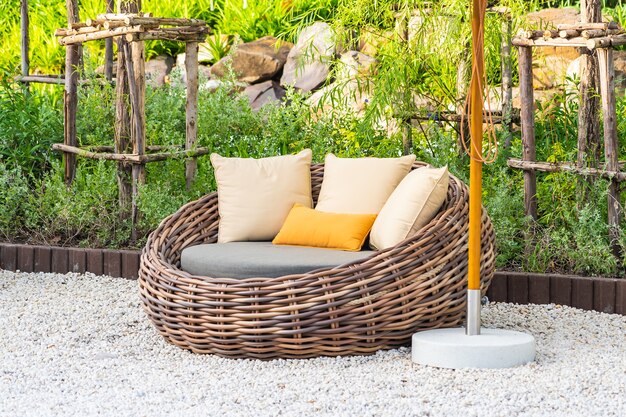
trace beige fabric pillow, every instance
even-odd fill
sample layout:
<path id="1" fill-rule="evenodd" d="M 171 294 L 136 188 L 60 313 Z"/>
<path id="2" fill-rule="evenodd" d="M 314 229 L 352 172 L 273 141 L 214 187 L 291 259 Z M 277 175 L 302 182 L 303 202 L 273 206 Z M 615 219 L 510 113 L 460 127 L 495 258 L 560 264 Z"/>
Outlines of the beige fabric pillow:
<path id="1" fill-rule="evenodd" d="M 307 207 L 312 207 L 310 164 L 311 166 L 312 152 L 309 148 L 297 154 L 258 159 L 246 158 L 226 158 L 214 153 L 210 158 L 214 168 L 218 191 L 218 208 L 220 216 L 218 242 L 247 241 L 268 241 L 273 239 L 279 231 L 292 207 L 297 203 Z"/>
<path id="2" fill-rule="evenodd" d="M 429 222 L 436 214 L 446 199 L 449 181 L 448 167 L 436 168 L 427 166 L 416 169 L 406 176 L 390 196 L 380 212 L 373 226 L 370 237 L 370 248 L 379 250 L 393 246 L 412 235 Z"/>
<path id="3" fill-rule="evenodd" d="M 393 191 L 410 170 L 415 160 L 415 155 L 410 155 L 397 158 L 339 158 L 332 154 L 328 154 L 325 159 L 324 175 L 316 209 L 320 211 L 339 213 L 364 214 L 377 214 Z"/>

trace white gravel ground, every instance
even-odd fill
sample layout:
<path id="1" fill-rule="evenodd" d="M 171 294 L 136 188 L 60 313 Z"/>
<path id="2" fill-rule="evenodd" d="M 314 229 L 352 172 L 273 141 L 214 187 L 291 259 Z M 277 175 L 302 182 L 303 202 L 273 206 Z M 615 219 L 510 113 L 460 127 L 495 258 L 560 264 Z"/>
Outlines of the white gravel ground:
<path id="1" fill-rule="evenodd" d="M 311 416 L 626 416 L 626 317 L 585 311 L 559 306 L 522 306 L 507 304 L 491 304 L 483 310 L 483 323 L 487 326 L 526 331 L 536 336 L 538 354 L 536 362 L 518 368 L 502 370 L 444 370 L 412 364 L 408 348 L 385 352 L 369 357 L 327 358 L 263 362 L 252 360 L 231 360 L 205 355 L 196 355 L 167 344 L 150 325 L 140 306 L 136 282 L 90 275 L 29 274 L 0 271 L 0 416 Z"/>

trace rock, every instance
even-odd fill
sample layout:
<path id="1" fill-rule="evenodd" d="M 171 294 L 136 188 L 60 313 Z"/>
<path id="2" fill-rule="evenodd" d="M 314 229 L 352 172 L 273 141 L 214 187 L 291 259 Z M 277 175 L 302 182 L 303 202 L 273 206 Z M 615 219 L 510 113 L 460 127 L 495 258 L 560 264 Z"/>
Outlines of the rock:
<path id="1" fill-rule="evenodd" d="M 332 83 L 320 89 L 311 95 L 307 101 L 313 107 L 318 106 L 322 100 L 328 96 L 332 96 L 334 100 L 344 100 L 343 104 L 356 114 L 361 114 L 364 110 L 371 97 L 371 90 L 368 83 L 363 83 L 359 80 L 369 74 L 371 66 L 378 60 L 369 56 L 357 51 L 348 51 L 341 55 L 339 61 L 335 79 Z M 329 102 L 324 102 L 323 106 L 329 110 L 334 105 Z"/>
<path id="2" fill-rule="evenodd" d="M 105 65 L 100 65 L 95 69 L 95 73 L 101 75 L 103 75 L 105 71 Z M 113 75 L 115 78 L 115 74 L 117 69 L 117 61 L 113 61 L 112 67 L 113 69 Z"/>
<path id="3" fill-rule="evenodd" d="M 539 48 L 533 48 L 534 68 L 533 72 L 535 89 L 550 89 L 561 86 L 565 84 L 568 68 L 580 55 L 576 48 L 564 47 L 543 47 Z M 524 28 L 551 29 L 555 28 L 560 24 L 571 24 L 580 23 L 581 17 L 577 8 L 550 8 L 531 13 L 526 16 L 527 25 Z"/>
<path id="4" fill-rule="evenodd" d="M 285 91 L 279 84 L 279 83 L 273 80 L 269 80 L 264 82 L 248 86 L 243 91 L 248 97 L 250 101 L 250 105 L 254 111 L 258 111 L 263 106 L 268 103 L 281 101 L 285 95 Z"/>
<path id="5" fill-rule="evenodd" d="M 534 68 L 533 72 L 535 89 L 551 89 L 561 85 L 565 82 L 566 73 L 568 67 L 572 61 L 579 57 L 579 53 L 576 48 L 564 47 L 542 47 L 533 49 Z M 527 25 L 523 28 L 551 29 L 555 28 L 560 24 L 574 24 L 580 22 L 580 14 L 577 8 L 549 8 L 528 14 L 526 17 Z"/>
<path id="6" fill-rule="evenodd" d="M 176 67 L 181 73 L 181 78 L 183 83 L 186 83 L 186 74 L 185 59 L 186 53 L 182 53 L 176 56 Z M 209 79 L 211 78 L 211 74 L 210 67 L 206 65 L 200 64 L 199 63 L 198 70 L 200 78 Z"/>
<path id="7" fill-rule="evenodd" d="M 433 46 L 442 46 L 446 43 L 452 42 L 448 34 L 452 31 L 455 31 L 458 26 L 458 20 L 452 16 L 438 15 L 428 12 L 424 15 L 417 10 L 408 20 L 408 23 L 402 25 L 403 19 L 399 20 L 396 26 L 396 33 L 402 37 L 408 36 L 409 42 L 427 42 Z"/>
<path id="8" fill-rule="evenodd" d="M 92 360 L 96 360 L 94 361 L 101 360 L 114 359 L 118 358 L 118 355 L 116 354 L 104 352 L 103 352 L 95 354 L 92 358 Z"/>
<path id="9" fill-rule="evenodd" d="M 322 108 L 319 108 L 319 114 L 327 110 L 329 111 L 337 107 L 337 103 L 331 103 L 330 98 L 334 100 L 342 100 L 340 107 L 344 106 L 349 109 L 355 114 L 359 115 L 363 114 L 364 110 L 371 98 L 372 94 L 371 90 L 368 85 L 360 83 L 356 80 L 341 81 L 337 80 L 313 93 L 306 101 L 313 108 L 318 108 L 319 104 L 323 104 Z"/>
<path id="10" fill-rule="evenodd" d="M 573 60 L 572 57 L 567 54 L 547 54 L 538 52 L 534 58 L 533 73 L 533 84 L 535 89 L 540 90 L 550 89 L 561 86 L 565 83 L 566 79 L 567 70 Z"/>
<path id="11" fill-rule="evenodd" d="M 199 76 L 200 76 L 208 80 L 209 79 L 211 78 L 211 70 L 209 66 L 200 64 L 198 68 Z"/>
<path id="12" fill-rule="evenodd" d="M 351 79 L 369 75 L 371 71 L 370 67 L 378 61 L 374 58 L 358 51 L 347 51 L 340 56 L 340 68 L 338 69 L 336 77 L 339 79 Z"/>
<path id="13" fill-rule="evenodd" d="M 534 109 L 537 110 L 539 106 L 537 105 L 541 104 L 544 109 L 547 106 L 555 106 L 561 103 L 555 100 L 557 96 L 562 94 L 562 90 L 558 89 L 548 89 L 546 90 L 534 90 Z M 513 95 L 512 100 L 512 104 L 514 108 L 521 108 L 521 99 L 519 87 L 515 86 L 512 90 Z"/>
<path id="14" fill-rule="evenodd" d="M 198 61 L 208 63 L 212 62 L 216 59 L 215 58 L 206 43 L 202 43 L 198 45 Z"/>
<path id="15" fill-rule="evenodd" d="M 556 28 L 560 24 L 574 24 L 580 22 L 580 14 L 577 8 L 571 8 L 568 7 L 564 8 L 553 8 L 543 9 L 536 12 L 529 13 L 526 17 L 526 21 L 530 26 L 540 28 Z"/>
<path id="16" fill-rule="evenodd" d="M 306 92 L 313 90 L 323 84 L 329 74 L 330 68 L 329 62 L 335 55 L 336 49 L 334 33 L 328 24 L 321 22 L 317 22 L 312 25 L 303 29 L 300 34 L 296 44 L 289 53 L 280 82 L 284 86 L 292 86 Z"/>
<path id="17" fill-rule="evenodd" d="M 239 81 L 245 82 L 253 84 L 271 79 L 283 69 L 289 53 L 293 45 L 286 42 L 280 42 L 276 48 L 278 40 L 271 36 L 267 36 L 252 42 L 242 44 L 237 47 L 234 53 L 219 60 L 211 69 L 212 75 L 222 78 L 227 74 L 227 66 L 229 62 Z"/>
<path id="18" fill-rule="evenodd" d="M 167 55 L 160 55 L 155 58 L 150 60 L 145 63 L 145 68 L 146 82 L 154 86 L 162 86 L 165 84 L 167 75 L 171 72 L 174 64 L 174 60 L 171 56 Z"/>
<path id="19" fill-rule="evenodd" d="M 205 83 L 203 84 L 199 87 L 210 92 L 213 92 L 223 85 L 223 81 L 210 79 Z"/>
<path id="20" fill-rule="evenodd" d="M 369 27 L 364 29 L 363 29 L 359 39 L 359 43 L 358 50 L 367 55 L 374 57 L 382 47 L 386 44 L 395 36 L 393 31 L 381 32 L 375 28 Z"/>
<path id="21" fill-rule="evenodd" d="M 617 95 L 623 95 L 626 90 L 626 51 L 613 51 L 614 66 L 615 72 L 615 76 L 614 80 L 616 92 Z M 571 80 L 579 79 L 580 75 L 580 63 L 582 58 L 580 57 L 570 63 L 567 69 L 567 77 L 568 81 Z M 567 87 L 572 93 L 576 93 L 574 84 L 568 83 Z"/>
<path id="22" fill-rule="evenodd" d="M 623 95 L 626 90 L 626 51 L 621 50 L 619 51 L 613 51 L 615 74 L 614 80 L 617 93 Z"/>

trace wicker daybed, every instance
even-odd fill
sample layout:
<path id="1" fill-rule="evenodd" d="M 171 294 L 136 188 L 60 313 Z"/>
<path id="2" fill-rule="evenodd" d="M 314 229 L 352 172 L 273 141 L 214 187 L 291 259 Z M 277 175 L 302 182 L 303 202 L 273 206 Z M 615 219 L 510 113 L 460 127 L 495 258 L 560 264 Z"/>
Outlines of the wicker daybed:
<path id="1" fill-rule="evenodd" d="M 180 269 L 181 251 L 188 246 L 217 242 L 218 216 L 217 194 L 213 193 L 186 205 L 163 221 L 149 237 L 141 257 L 139 276 L 140 295 L 146 312 L 160 334 L 177 346 L 199 353 L 208 353 L 231 358 L 304 358 L 320 356 L 363 355 L 408 344 L 413 333 L 419 330 L 460 325 L 464 317 L 467 264 L 468 222 L 468 188 L 451 174 L 446 201 L 434 219 L 414 235 L 394 247 L 376 252 L 363 260 L 328 269 L 274 278 L 253 278 L 239 279 L 190 275 Z M 495 269 L 494 231 L 490 220 L 483 208 L 481 266 L 482 290 L 486 291 Z M 323 165 L 319 164 L 311 167 L 314 201 L 319 192 L 323 176 Z M 424 165 L 416 162 L 414 169 Z"/>

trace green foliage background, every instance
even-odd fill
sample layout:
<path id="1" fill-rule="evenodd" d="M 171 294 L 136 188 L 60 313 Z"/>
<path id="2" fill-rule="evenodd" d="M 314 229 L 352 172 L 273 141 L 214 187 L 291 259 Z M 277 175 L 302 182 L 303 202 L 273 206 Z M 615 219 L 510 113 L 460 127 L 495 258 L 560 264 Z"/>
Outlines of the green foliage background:
<path id="1" fill-rule="evenodd" d="M 62 87 L 34 87 L 28 92 L 11 80 L 19 71 L 19 0 L 8 0 L 0 4 L 0 150 L 0 239 L 100 247 L 141 246 L 148 232 L 183 204 L 216 188 L 208 158 L 199 158 L 198 180 L 191 191 L 185 190 L 184 163 L 176 160 L 148 165 L 147 183 L 140 191 L 140 241 L 130 242 L 130 226 L 118 209 L 115 164 L 80 159 L 76 181 L 70 189 L 63 184 L 60 157 L 49 149 L 52 143 L 62 142 Z M 258 157 L 290 153 L 309 147 L 318 162 L 329 152 L 348 157 L 370 156 L 389 157 L 402 154 L 400 131 L 386 129 L 402 113 L 420 111 L 412 105 L 414 95 L 427 97 L 439 111 L 459 104 L 455 85 L 458 62 L 466 55 L 469 33 L 467 1 L 447 0 L 427 5 L 435 11 L 423 27 L 444 27 L 435 34 L 430 30 L 417 31 L 418 42 L 405 43 L 392 34 L 378 51 L 376 71 L 368 78 L 358 79 L 363 88 L 375 87 L 362 118 L 348 110 L 349 98 L 339 90 L 329 92 L 318 108 L 312 108 L 305 95 L 288 91 L 289 105 L 267 106 L 257 113 L 251 109 L 246 98 L 234 93 L 227 85 L 214 92 L 200 90 L 199 144 L 227 156 Z M 517 132 L 509 149 L 502 150 L 497 161 L 484 169 L 484 200 L 497 230 L 498 267 L 540 272 L 553 271 L 614 276 L 623 272 L 624 260 L 612 257 L 606 222 L 606 181 L 582 182 L 566 173 L 539 174 L 539 218 L 535 223 L 523 217 L 522 174 L 505 166 L 507 157 L 521 157 L 521 143 Z M 347 46 L 357 36 L 394 31 L 395 19 L 390 6 L 399 2 L 390 0 L 286 0 L 250 1 L 244 11 L 239 0 L 221 0 L 214 11 L 209 10 L 209 0 L 171 2 L 144 0 L 144 9 L 155 15 L 204 18 L 221 34 L 236 35 L 246 42 L 269 34 L 293 41 L 301 27 L 317 20 L 328 20 Z M 564 93 L 537 110 L 538 161 L 575 161 L 577 117 L 577 103 Z M 147 88 L 147 144 L 174 145 L 184 143 L 184 88 L 179 75 L 174 71 L 171 83 L 161 88 Z M 32 69 L 44 73 L 59 72 L 63 66 L 63 52 L 51 34 L 66 20 L 63 0 L 31 0 Z M 103 145 L 113 143 L 113 89 L 109 86 L 93 85 L 80 88 L 78 130 L 81 145 Z M 438 165 L 447 165 L 454 174 L 467 181 L 467 157 L 459 152 L 454 127 L 435 120 L 412 130 L 417 158 Z M 493 85 L 500 83 L 500 19 L 492 15 L 487 21 L 486 41 L 488 80 Z M 514 10 L 514 33 L 526 12 L 547 5 L 570 3 L 510 0 L 501 2 Z M 102 12 L 103 0 L 81 0 L 81 18 L 90 17 Z M 102 44 L 94 42 L 87 53 L 87 69 L 91 70 L 101 63 Z M 179 52 L 177 44 L 151 42 L 148 55 Z M 404 2 L 396 13 L 407 13 L 427 6 L 421 1 Z M 619 117 L 620 154 L 626 152 L 626 126 Z M 616 7 L 604 9 L 621 21 L 626 9 L 618 1 Z M 625 115 L 626 99 L 618 98 L 618 115 Z M 334 64 L 335 76 L 341 73 L 341 65 Z M 454 18 L 441 21 L 443 14 Z M 619 244 L 626 244 L 623 232 Z"/>

